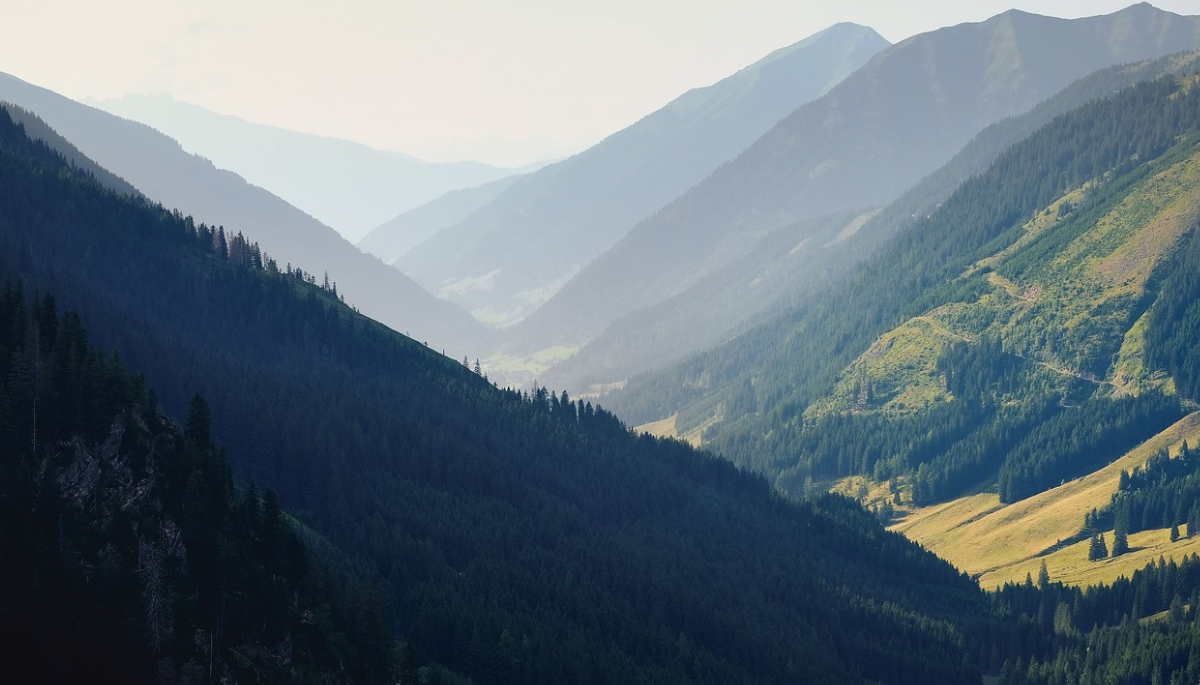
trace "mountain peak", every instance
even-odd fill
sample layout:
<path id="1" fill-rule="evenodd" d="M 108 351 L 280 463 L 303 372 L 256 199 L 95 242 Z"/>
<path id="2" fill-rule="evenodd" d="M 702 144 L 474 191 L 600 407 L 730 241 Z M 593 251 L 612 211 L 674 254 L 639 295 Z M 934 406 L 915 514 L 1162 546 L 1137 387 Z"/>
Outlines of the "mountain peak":
<path id="1" fill-rule="evenodd" d="M 728 161 L 799 106 L 824 94 L 889 44 L 872 29 L 844 23 L 776 51 L 715 84 L 690 90 L 655 112 L 571 158 L 520 179 L 490 203 L 401 256 L 396 265 L 431 290 L 465 306 L 481 320 L 503 328 L 522 319 L 556 293 L 569 278 L 619 240 L 632 227 Z M 377 250 L 390 251 L 385 244 L 373 242 Z"/>

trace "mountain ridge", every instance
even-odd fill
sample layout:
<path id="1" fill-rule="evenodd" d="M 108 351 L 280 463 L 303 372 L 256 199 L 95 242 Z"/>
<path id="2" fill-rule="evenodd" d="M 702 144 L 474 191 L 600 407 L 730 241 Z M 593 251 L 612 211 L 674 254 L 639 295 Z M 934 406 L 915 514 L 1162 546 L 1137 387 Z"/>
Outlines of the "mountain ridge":
<path id="1" fill-rule="evenodd" d="M 876 519 L 841 497 L 796 504 L 777 497 L 764 479 L 679 443 L 634 435 L 609 412 L 539 387 L 531 392 L 499 389 L 465 366 L 354 312 L 325 288 L 263 260 L 242 242 L 220 243 L 211 229 L 148 202 L 106 191 L 24 136 L 4 112 L 0 120 L 0 268 L 79 312 L 93 337 L 115 351 L 113 365 L 134 364 L 169 414 L 183 415 L 198 390 L 207 400 L 206 430 L 224 446 L 240 476 L 278 491 L 279 501 L 350 557 L 349 563 L 378 589 L 364 618 L 390 624 L 430 661 L 482 682 L 579 683 L 598 676 L 626 682 L 689 683 L 700 673 L 716 682 L 770 683 L 796 679 L 857 685 L 903 673 L 896 683 L 977 682 L 980 676 L 963 638 L 989 612 L 983 596 L 968 578 L 879 525 Z M 839 615 L 869 629 L 828 630 Z"/>
<path id="2" fill-rule="evenodd" d="M 210 161 L 184 152 L 176 141 L 141 123 L 129 121 L 73 101 L 9 75 L 0 75 L 0 97 L 35 113 L 84 154 L 127 181 L 151 199 L 195 217 L 198 221 L 244 233 L 284 265 L 291 265 L 313 274 L 328 274 L 347 301 L 383 322 L 457 355 L 476 352 L 488 334 L 472 318 L 452 304 L 434 298 L 409 279 L 372 257 L 364 254 L 331 229 L 263 189 L 251 185 L 232 172 L 217 169 Z"/>
<path id="3" fill-rule="evenodd" d="M 490 203 L 461 222 L 438 233 L 400 258 L 396 266 L 430 290 L 463 304 L 481 319 L 499 327 L 512 324 L 547 299 L 570 277 L 639 221 L 732 157 L 800 103 L 816 97 L 835 80 L 863 62 L 886 42 L 872 30 L 844 23 L 810 37 L 706 88 L 692 90 L 584 152 L 524 177 Z"/>
<path id="4" fill-rule="evenodd" d="M 404 153 L 378 150 L 368 145 L 327 136 L 297 132 L 248 121 L 234 115 L 216 113 L 161 93 L 157 95 L 133 95 L 85 103 L 115 115 L 144 123 L 177 140 L 187 152 L 199 155 L 265 189 L 331 227 L 353 244 L 382 222 L 452 190 L 473 187 L 516 172 L 475 162 L 432 163 Z"/>
<path id="5" fill-rule="evenodd" d="M 1001 502 L 1012 502 L 1076 474 L 1135 436 L 1179 415 L 1159 393 L 1169 390 L 1140 359 L 1162 340 L 1140 332 L 1137 323 L 1155 301 L 1157 272 L 1172 247 L 1197 228 L 1196 117 L 1188 108 L 1200 91 L 1193 77 L 1149 81 L 1060 116 L 1004 153 L 985 173 L 964 183 L 936 212 L 893 240 L 841 287 L 713 352 L 676 367 L 677 381 L 652 380 L 650 385 L 693 394 L 682 430 L 716 415 L 720 423 L 707 430 L 714 445 L 732 457 L 753 457 L 758 468 L 779 474 L 779 487 L 798 493 L 807 479 L 858 473 L 881 479 L 902 477 L 914 503 L 937 501 L 998 471 Z M 1093 437 L 1063 438 L 1064 422 L 1096 427 Z"/>
<path id="6" fill-rule="evenodd" d="M 1010 12 L 982 22 L 949 27 L 915 36 L 885 50 L 823 97 L 797 109 L 736 158 L 630 231 L 623 239 L 589 265 L 549 301 L 506 335 L 505 347 L 513 353 L 526 354 L 549 345 L 579 345 L 593 338 L 618 316 L 662 301 L 749 251 L 759 237 L 799 219 L 842 211 L 859 211 L 884 205 L 948 160 L 986 124 L 1022 112 L 1096 69 L 1136 58 L 1145 59 L 1200 46 L 1200 17 L 1184 17 L 1142 5 L 1104 16 L 1067 20 Z"/>

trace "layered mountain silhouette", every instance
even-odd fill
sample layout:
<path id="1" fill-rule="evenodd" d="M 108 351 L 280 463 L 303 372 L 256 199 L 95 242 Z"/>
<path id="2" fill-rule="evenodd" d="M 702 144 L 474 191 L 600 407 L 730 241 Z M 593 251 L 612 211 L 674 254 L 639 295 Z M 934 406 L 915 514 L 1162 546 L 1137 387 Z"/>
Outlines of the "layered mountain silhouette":
<path id="1" fill-rule="evenodd" d="M 888 44 L 871 29 L 844 23 L 774 53 L 713 86 L 693 90 L 586 151 L 520 179 L 488 205 L 405 254 L 396 265 L 428 289 L 464 305 L 483 321 L 502 326 L 518 321 L 551 296 L 589 262 L 623 236 L 634 225 L 733 157 L 795 108 L 823 94 Z M 397 252 L 386 244 L 371 241 L 372 249 L 382 256 Z"/>
<path id="2" fill-rule="evenodd" d="M 376 255 L 392 266 L 408 251 L 441 230 L 457 224 L 478 210 L 487 205 L 519 179 L 521 175 L 515 174 L 476 187 L 451 191 L 421 206 L 408 211 L 378 226 L 358 242 L 358 246 L 365 251 Z"/>
<path id="3" fill-rule="evenodd" d="M 618 317 L 663 301 L 752 252 L 760 237 L 804 218 L 885 205 L 946 161 L 987 124 L 1026 111 L 1079 78 L 1103 67 L 1200 47 L 1200 17 L 1181 16 L 1141 4 L 1109 15 L 1071 20 L 1045 17 L 1014 10 L 980 23 L 965 24 L 918 35 L 889 48 L 820 99 L 799 108 L 737 158 L 629 232 L 619 243 L 584 269 L 541 308 L 512 331 L 511 349 L 524 353 L 556 344 L 578 345 L 589 341 Z M 802 251 L 821 244 L 796 235 L 795 249 Z"/>
<path id="4" fill-rule="evenodd" d="M 664 372 L 636 379 L 609 400 L 633 421 L 677 413 L 675 430 L 700 430 L 722 454 L 776 476 L 779 488 L 799 494 L 807 481 L 855 475 L 903 479 L 917 505 L 954 498 L 967 489 L 996 478 L 1000 504 L 1019 501 L 1104 466 L 1181 418 L 1197 395 L 1195 320 L 1197 230 L 1200 220 L 1200 83 L 1195 74 L 1198 52 L 1176 58 L 1176 74 L 1139 84 L 1061 115 L 1006 150 L 985 171 L 965 181 L 930 214 L 899 234 L 836 287 Z"/>
<path id="5" fill-rule="evenodd" d="M 233 235 L 240 231 L 274 257 L 282 267 L 298 267 L 320 279 L 327 274 L 345 300 L 368 315 L 431 346 L 458 354 L 475 353 L 486 331 L 458 306 L 433 297 L 408 278 L 372 256 L 364 254 L 330 228 L 263 189 L 250 184 L 232 172 L 217 169 L 210 161 L 185 152 L 176 141 L 146 126 L 89 107 L 9 75 L 0 75 L 0 99 L 31 111 L 86 155 L 155 201 L 214 226 L 222 226 Z"/>
<path id="6" fill-rule="evenodd" d="M 469 188 L 512 174 L 512 170 L 475 162 L 432 163 L 399 153 L 382 151 L 355 142 L 291 131 L 247 121 L 235 116 L 219 114 L 161 93 L 157 95 L 129 95 L 93 103 L 102 110 L 148 125 L 179 141 L 185 150 L 211 160 L 216 166 L 233 171 L 252 183 L 269 191 L 321 221 L 354 242 L 385 221 L 455 189 Z"/>
<path id="7" fill-rule="evenodd" d="M 988 634 L 1014 635 L 1019 626 L 995 613 L 971 579 L 881 525 L 874 516 L 842 497 L 793 504 L 778 497 L 765 480 L 678 442 L 633 435 L 613 414 L 563 394 L 498 389 L 479 374 L 350 310 L 326 288 L 275 268 L 242 241 L 214 242 L 214 231 L 158 206 L 109 191 L 27 137 L 0 107 L 0 349 L 5 381 L 0 408 L 0 528 L 15 553 L 1 556 L 0 614 L 22 620 L 0 622 L 0 653 L 17 664 L 60 659 L 44 672 L 77 680 L 93 660 L 132 682 L 199 681 L 214 660 L 223 675 L 356 683 L 476 682 L 545 684 L 571 682 L 693 683 L 701 672 L 706 682 L 979 683 L 974 644 Z M 188 418 L 182 438 L 145 439 L 161 402 L 167 413 Z M 344 601 L 323 567 L 330 562 L 367 586 Z M 398 640 L 406 642 L 409 670 L 398 679 L 388 664 Z M 311 566 L 286 532 L 290 526 L 320 552 Z M 246 487 L 237 498 L 224 453 Z M 146 501 L 155 480 L 171 495 Z M 278 493 L 259 502 L 252 492 L 263 485 Z M 281 504 L 313 531 L 281 517 Z M 111 354 L 87 353 L 88 339 Z M 434 673 L 419 679 L 418 662 Z"/>
<path id="8" fill-rule="evenodd" d="M 1108 97 L 1141 81 L 1187 72 L 1198 59 L 1193 52 L 1103 69 L 1077 81 L 1025 114 L 1005 119 L 986 128 L 937 171 L 931 173 L 882 210 L 850 212 L 798 221 L 758 239 L 752 251 L 697 281 L 681 293 L 616 320 L 577 353 L 539 376 L 542 381 L 561 387 L 584 388 L 609 385 L 716 345 L 783 309 L 799 306 L 833 286 L 862 259 L 882 248 L 891 237 L 932 213 L 966 178 L 981 173 L 1009 147 L 1061 115 L 1098 98 Z"/>

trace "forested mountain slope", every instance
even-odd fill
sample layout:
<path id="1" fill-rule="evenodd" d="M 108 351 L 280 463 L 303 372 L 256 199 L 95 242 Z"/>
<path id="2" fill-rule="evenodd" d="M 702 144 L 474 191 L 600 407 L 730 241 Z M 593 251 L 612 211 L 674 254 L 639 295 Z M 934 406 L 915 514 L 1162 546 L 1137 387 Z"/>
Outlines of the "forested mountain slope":
<path id="1" fill-rule="evenodd" d="M 0 652 L 8 669 L 46 683 L 110 682 L 153 683 L 267 680 L 271 682 L 381 682 L 390 674 L 391 648 L 378 603 L 364 589 L 351 593 L 314 559 L 291 529 L 274 493 L 234 487 L 224 454 L 209 439 L 209 413 L 202 397 L 192 400 L 184 432 L 160 414 L 144 378 L 127 371 L 119 355 L 104 356 L 91 346 L 77 313 L 59 313 L 51 295 L 30 296 L 19 282 L 7 281 L 0 290 L 0 554 Z"/>
<path id="2" fill-rule="evenodd" d="M 430 290 L 465 306 L 481 320 L 498 325 L 509 325 L 528 315 L 587 264 L 624 235 L 635 224 L 695 184 L 721 164 L 734 157 L 795 108 L 825 93 L 888 44 L 870 28 L 842 23 L 774 53 L 713 85 L 692 90 L 578 155 L 523 177 L 488 205 L 403 255 L 395 265 Z M 381 256 L 396 252 L 385 243 L 372 248 Z"/>
<path id="3" fill-rule="evenodd" d="M 1188 682 L 1198 677 L 1200 560 L 1154 564 L 1111 586 L 1081 591 L 1038 577 L 986 597 L 963 575 L 892 533 L 847 499 L 826 497 L 796 505 L 773 494 L 765 481 L 678 443 L 633 436 L 607 412 L 540 389 L 530 395 L 497 389 L 467 369 L 351 311 L 301 273 L 282 271 L 254 245 L 136 199 L 108 191 L 26 137 L 0 109 L 0 271 L 9 281 L 0 298 L 0 538 L 7 553 L 0 560 L 0 648 L 10 666 L 29 664 L 41 681 L 457 683 L 979 683 L 981 670 L 1005 683 Z M 226 442 L 237 475 L 279 485 L 329 537 L 368 586 L 349 593 L 311 563 L 281 521 L 275 497 L 235 488 L 214 439 Z M 1196 273 L 1191 249 L 1174 275 L 1185 310 Z M 182 435 L 155 409 L 160 396 L 170 414 L 187 417 Z M 206 404 L 193 390 L 202 387 L 218 399 Z M 80 313 L 55 314 L 66 302 Z"/>
<path id="4" fill-rule="evenodd" d="M 1194 77 L 1158 79 L 1063 115 L 1002 155 L 987 172 L 963 184 L 937 211 L 891 243 L 840 288 L 658 378 L 649 378 L 627 387 L 622 404 L 635 420 L 688 407 L 680 417 L 684 427 L 717 419 L 706 435 L 724 454 L 777 476 L 779 486 L 798 493 L 808 480 L 859 474 L 903 480 L 906 497 L 919 504 L 950 497 L 990 476 L 997 477 L 1001 502 L 1017 501 L 1101 466 L 1183 416 L 1179 398 L 1196 399 L 1187 383 L 1191 338 L 1173 332 L 1190 318 L 1161 312 L 1180 296 L 1160 284 L 1170 281 L 1200 217 L 1200 91 Z"/>
<path id="5" fill-rule="evenodd" d="M 476 351 L 486 333 L 466 312 L 423 291 L 418 285 L 373 257 L 366 255 L 324 225 L 262 189 L 250 185 L 234 173 L 217 169 L 207 160 L 185 153 L 176 142 L 142 124 L 119 118 L 0 73 L 0 99 L 32 111 L 86 155 L 151 198 L 215 226 L 225 225 L 250 234 L 284 266 L 289 264 L 323 277 L 326 272 L 350 304 L 383 322 L 457 355 Z"/>
<path id="6" fill-rule="evenodd" d="M 245 121 L 239 117 L 214 113 L 198 106 L 175 100 L 168 95 L 128 95 L 95 103 L 101 110 L 148 125 L 180 142 L 185 150 L 210 160 L 219 168 L 233 171 L 251 183 L 265 189 L 336 230 L 350 242 L 356 242 L 373 229 L 401 213 L 420 206 L 451 190 L 475 187 L 515 172 L 476 162 L 434 163 L 399 153 L 377 150 L 361 143 L 302 133 Z"/>
<path id="7" fill-rule="evenodd" d="M 1197 68 L 1200 52 L 1187 52 L 1154 60 L 1107 68 L 1079 80 L 1025 114 L 1001 120 L 981 132 L 946 164 L 879 211 L 850 213 L 796 222 L 759 239 L 750 253 L 702 279 L 678 295 L 617 320 L 574 355 L 538 376 L 550 385 L 579 389 L 609 386 L 717 344 L 782 309 L 797 306 L 830 287 L 893 236 L 934 211 L 966 178 L 983 172 L 1002 152 L 1056 117 L 1094 99 L 1111 96 L 1123 88 L 1167 74 L 1181 74 Z"/>
<path id="8" fill-rule="evenodd" d="M 667 299 L 753 251 L 760 237 L 803 218 L 883 206 L 948 160 L 981 129 L 1003 118 L 1024 112 L 1077 79 L 1104 67 L 1200 47 L 1200 17 L 1183 17 L 1142 4 L 1105 16 L 1066 20 L 1010 11 L 981 23 L 949 27 L 907 39 L 882 52 L 823 97 L 796 110 L 742 154 L 630 231 L 619 243 L 588 266 L 545 305 L 511 331 L 507 343 L 512 350 L 524 354 L 553 345 L 578 345 L 589 341 L 618 317 Z M 818 247 L 823 242 L 815 237 L 806 244 L 797 236 L 796 251 Z"/>
<path id="9" fill-rule="evenodd" d="M 280 502 L 328 538 L 379 587 L 384 619 L 433 667 L 449 667 L 479 682 L 782 682 L 867 683 L 978 682 L 978 631 L 1018 630 L 991 616 L 986 599 L 968 579 L 881 526 L 855 505 L 835 498 L 795 505 L 776 496 L 765 481 L 679 443 L 635 436 L 606 411 L 540 389 L 530 394 L 497 389 L 471 370 L 350 310 L 305 274 L 282 269 L 255 244 L 137 199 L 119 195 L 70 170 L 47 148 L 32 144 L 6 114 L 0 116 L 0 269 L 30 291 L 55 292 L 59 306 L 74 308 L 100 348 L 118 351 L 125 364 L 141 370 L 169 415 L 184 416 L 197 390 L 209 399 L 212 437 L 226 447 L 236 473 L 278 491 Z"/>

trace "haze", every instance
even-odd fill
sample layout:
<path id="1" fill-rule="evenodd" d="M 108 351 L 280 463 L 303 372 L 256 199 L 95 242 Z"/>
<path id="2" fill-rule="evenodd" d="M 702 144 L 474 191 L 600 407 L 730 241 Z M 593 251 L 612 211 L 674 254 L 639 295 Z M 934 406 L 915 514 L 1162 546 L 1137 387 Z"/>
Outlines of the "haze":
<path id="1" fill-rule="evenodd" d="M 0 70 L 76 98 L 104 99 L 131 93 L 165 93 L 212 110 L 279 127 L 348 139 L 437 161 L 472 159 L 510 166 L 573 153 L 626 126 L 689 89 L 713 83 L 770 52 L 843 20 L 871 26 L 893 42 L 942 26 L 983 19 L 1010 8 L 1011 0 L 894 2 L 879 0 L 828 0 L 819 2 L 678 0 L 649 3 L 633 0 L 565 3 L 551 0 L 350 2 L 323 0 L 215 0 L 205 3 L 165 3 L 140 0 L 10 3 L 0 35 Z M 1128 0 L 1047 0 L 1018 3 L 1021 10 L 1071 18 L 1111 12 L 1129 4 Z M 1161 0 L 1157 7 L 1182 14 L 1196 9 L 1195 0 Z"/>

